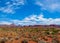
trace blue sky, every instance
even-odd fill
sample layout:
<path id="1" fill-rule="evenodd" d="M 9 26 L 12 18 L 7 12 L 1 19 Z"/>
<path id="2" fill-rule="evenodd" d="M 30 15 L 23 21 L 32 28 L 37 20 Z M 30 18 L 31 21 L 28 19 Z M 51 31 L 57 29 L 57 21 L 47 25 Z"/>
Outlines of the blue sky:
<path id="1" fill-rule="evenodd" d="M 9 25 L 13 23 L 17 25 L 44 25 L 55 24 L 60 25 L 60 0 L 0 0 L 0 24 L 5 24 Z"/>

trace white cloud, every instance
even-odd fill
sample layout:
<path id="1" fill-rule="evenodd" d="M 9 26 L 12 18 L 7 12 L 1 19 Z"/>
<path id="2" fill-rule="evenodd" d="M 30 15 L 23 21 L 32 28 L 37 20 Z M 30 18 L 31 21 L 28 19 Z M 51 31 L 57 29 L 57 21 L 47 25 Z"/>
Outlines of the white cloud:
<path id="1" fill-rule="evenodd" d="M 25 1 L 23 0 L 11 0 L 13 1 L 13 5 L 24 5 Z"/>
<path id="2" fill-rule="evenodd" d="M 32 15 L 28 17 L 24 18 L 26 19 L 20 20 L 11 20 L 13 23 L 23 25 L 46 25 L 55 24 L 60 25 L 60 18 L 54 18 L 56 19 L 50 18 L 44 18 L 42 14 L 38 15 Z"/>
<path id="3" fill-rule="evenodd" d="M 46 1 L 42 0 L 36 0 L 35 4 L 38 4 L 36 5 L 43 7 L 40 9 L 45 10 L 47 10 L 51 12 L 55 12 L 56 11 L 60 12 L 60 0 L 44 0 Z"/>
<path id="4" fill-rule="evenodd" d="M 17 6 L 20 6 L 25 4 L 25 0 L 11 0 L 12 2 L 9 1 L 5 3 L 7 5 L 3 7 L 0 7 L 0 11 L 4 12 L 5 13 L 12 13 L 13 14 L 14 13 L 16 9 L 21 8 Z"/>
<path id="5" fill-rule="evenodd" d="M 40 1 L 36 1 L 35 5 L 36 4 L 40 6 L 44 6 Z"/>
<path id="6" fill-rule="evenodd" d="M 0 25 L 9 25 L 13 23 L 5 21 L 0 21 Z"/>
<path id="7" fill-rule="evenodd" d="M 38 15 L 31 15 L 27 17 L 26 17 L 22 20 L 16 20 L 18 19 L 12 20 L 11 19 L 8 21 L 0 21 L 0 24 L 8 24 L 9 25 L 13 23 L 17 25 L 20 25 L 18 24 L 23 25 L 48 25 L 53 24 L 60 25 L 60 18 L 54 18 L 56 19 L 50 18 L 44 18 L 44 15 L 42 14 Z"/>
<path id="8" fill-rule="evenodd" d="M 53 11 L 59 11 L 60 9 L 60 4 L 52 4 L 48 7 Z"/>
<path id="9" fill-rule="evenodd" d="M 14 11 L 13 9 L 8 7 L 9 8 L 1 7 L 0 10 L 1 11 L 5 13 L 12 13 L 13 15 Z"/>
<path id="10" fill-rule="evenodd" d="M 55 24 L 60 25 L 60 18 L 54 18 L 56 19 L 50 18 L 44 18 L 42 14 L 38 15 L 32 15 L 28 17 L 23 20 L 18 20 L 18 23 L 16 20 L 15 22 L 22 25 L 46 25 Z M 32 18 L 32 19 L 31 20 L 31 18 Z"/>

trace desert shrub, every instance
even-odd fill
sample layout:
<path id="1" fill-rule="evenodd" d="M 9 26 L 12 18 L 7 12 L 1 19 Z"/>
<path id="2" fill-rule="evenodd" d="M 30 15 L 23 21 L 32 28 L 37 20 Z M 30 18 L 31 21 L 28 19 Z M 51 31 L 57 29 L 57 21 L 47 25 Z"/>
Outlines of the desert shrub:
<path id="1" fill-rule="evenodd" d="M 16 37 L 15 40 L 18 40 L 19 38 L 20 37 Z"/>
<path id="2" fill-rule="evenodd" d="M 0 31 L 4 29 L 2 28 L 0 28 Z"/>
<path id="3" fill-rule="evenodd" d="M 48 35 L 50 34 L 49 31 L 46 31 L 45 34 Z"/>
<path id="4" fill-rule="evenodd" d="M 52 29 L 52 35 L 57 34 L 59 31 L 55 29 Z"/>
<path id="5" fill-rule="evenodd" d="M 12 37 L 8 37 L 9 41 Z"/>
<path id="6" fill-rule="evenodd" d="M 28 34 L 28 38 L 31 38 L 31 36 L 32 35 Z"/>
<path id="7" fill-rule="evenodd" d="M 3 37 L 1 40 L 0 38 L 0 43 L 5 43 L 6 41 L 5 37 L 4 39 Z"/>
<path id="8" fill-rule="evenodd" d="M 54 40 L 53 38 L 52 43 L 59 43 L 59 41 L 55 39 Z"/>
<path id="9" fill-rule="evenodd" d="M 1 40 L 0 43 L 5 43 L 5 41 L 3 40 Z"/>
<path id="10" fill-rule="evenodd" d="M 37 36 L 32 36 L 32 40 L 37 42 Z"/>
<path id="11" fill-rule="evenodd" d="M 50 33 L 53 35 L 56 33 L 54 32 Z"/>
<path id="12" fill-rule="evenodd" d="M 46 43 L 46 42 L 42 40 L 38 40 L 38 43 Z"/>
<path id="13" fill-rule="evenodd" d="M 35 32 L 39 32 L 39 29 L 37 28 L 34 29 Z"/>
<path id="14" fill-rule="evenodd" d="M 27 43 L 29 42 L 25 39 L 20 42 L 22 43 Z"/>

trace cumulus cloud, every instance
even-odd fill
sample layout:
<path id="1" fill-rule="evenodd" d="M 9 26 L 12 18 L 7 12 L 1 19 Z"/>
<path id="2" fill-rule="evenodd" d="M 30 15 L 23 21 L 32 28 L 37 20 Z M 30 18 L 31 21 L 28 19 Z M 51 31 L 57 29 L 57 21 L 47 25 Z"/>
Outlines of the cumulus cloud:
<path id="1" fill-rule="evenodd" d="M 50 18 L 44 18 L 44 15 L 42 14 L 38 15 L 31 15 L 27 17 L 26 17 L 22 20 L 17 20 L 19 19 L 13 20 L 8 21 L 10 22 L 6 21 L 5 21 L 2 22 L 1 20 L 0 24 L 12 24 L 13 23 L 17 25 L 48 25 L 53 24 L 60 25 L 60 18 L 54 18 L 56 19 Z"/>
<path id="2" fill-rule="evenodd" d="M 11 25 L 13 23 L 6 21 L 0 21 L 0 25 Z"/>
<path id="3" fill-rule="evenodd" d="M 42 0 L 36 0 L 35 4 L 37 4 L 37 5 L 42 7 L 42 10 L 47 10 L 51 12 L 58 11 L 59 13 L 60 7 L 60 0 L 44 0 L 46 1 Z"/>
<path id="4" fill-rule="evenodd" d="M 10 7 L 6 8 L 7 7 L 1 7 L 0 10 L 1 11 L 5 13 L 12 13 L 13 15 L 14 11 L 13 8 L 8 8 Z"/>
<path id="5" fill-rule="evenodd" d="M 24 5 L 25 1 L 23 0 L 10 0 L 13 1 L 13 5 Z"/>
<path id="6" fill-rule="evenodd" d="M 25 4 L 25 0 L 9 0 L 11 1 L 7 1 L 6 3 L 3 3 L 7 6 L 0 7 L 0 11 L 4 12 L 5 13 L 12 13 L 13 14 L 14 13 L 16 9 L 21 8 L 17 6 L 20 6 Z M 1 0 L 1 2 L 2 2 L 2 1 Z"/>
<path id="7" fill-rule="evenodd" d="M 43 14 L 39 14 L 41 15 L 32 15 L 28 17 L 27 17 L 24 19 L 20 21 L 19 19 L 18 22 L 17 21 L 13 21 L 19 24 L 24 25 L 47 25 L 54 24 L 59 25 L 60 23 L 60 18 L 54 18 L 56 19 L 50 18 L 44 18 Z"/>

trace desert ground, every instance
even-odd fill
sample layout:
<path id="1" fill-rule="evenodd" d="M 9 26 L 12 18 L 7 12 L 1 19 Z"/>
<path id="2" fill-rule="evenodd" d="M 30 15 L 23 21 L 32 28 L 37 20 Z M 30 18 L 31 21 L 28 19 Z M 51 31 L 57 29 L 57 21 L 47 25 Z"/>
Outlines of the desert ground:
<path id="1" fill-rule="evenodd" d="M 10 26 L 6 25 L 2 25 L 1 27 L 0 25 L 0 43 L 60 43 L 60 26 L 54 25 L 48 25 L 50 26 L 46 25 L 41 25 L 27 26 L 21 26 L 9 25 Z"/>

